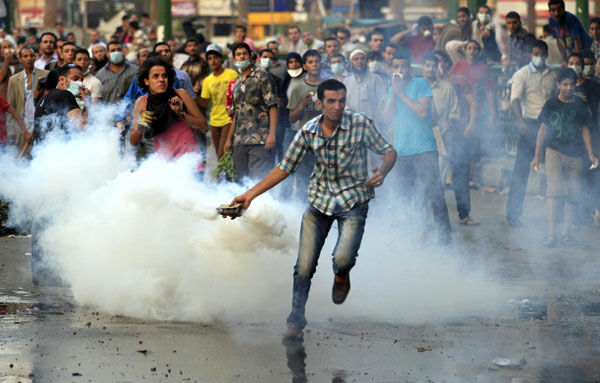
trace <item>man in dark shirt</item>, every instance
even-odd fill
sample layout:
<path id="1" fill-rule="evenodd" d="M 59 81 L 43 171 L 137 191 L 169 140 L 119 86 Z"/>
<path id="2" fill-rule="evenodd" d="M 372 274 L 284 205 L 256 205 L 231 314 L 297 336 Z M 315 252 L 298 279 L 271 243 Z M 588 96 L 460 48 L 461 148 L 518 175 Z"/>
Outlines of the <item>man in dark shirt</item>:
<path id="1" fill-rule="evenodd" d="M 600 97 L 600 84 L 592 80 L 584 78 L 583 71 L 585 58 L 581 55 L 573 52 L 568 58 L 568 67 L 574 70 L 577 76 L 574 92 L 574 95 L 582 100 L 591 113 L 591 118 L 589 128 L 592 143 L 595 148 L 598 146 L 598 120 Z M 597 171 L 590 169 L 591 163 L 583 157 L 581 200 L 578 209 L 578 215 L 583 222 L 590 218 L 595 209 L 600 208 L 599 197 L 600 177 Z"/>
<path id="2" fill-rule="evenodd" d="M 529 63 L 529 55 L 533 43 L 536 39 L 534 35 L 523 28 L 522 25 L 520 16 L 517 12 L 511 11 L 506 16 L 506 26 L 510 36 L 509 44 L 510 52 L 508 57 L 503 57 L 503 63 L 510 74 L 514 73 L 516 70 Z"/>
<path id="3" fill-rule="evenodd" d="M 80 66 L 69 64 L 57 69 L 57 73 L 59 80 L 56 88 L 50 90 L 48 94 L 44 96 L 36 108 L 34 116 L 35 119 L 33 133 L 35 143 L 40 143 L 49 132 L 57 128 L 67 132 L 71 126 L 81 130 L 85 123 L 85 114 L 79 107 L 75 97 L 81 95 L 83 99 L 91 94 L 83 86 L 83 72 Z"/>

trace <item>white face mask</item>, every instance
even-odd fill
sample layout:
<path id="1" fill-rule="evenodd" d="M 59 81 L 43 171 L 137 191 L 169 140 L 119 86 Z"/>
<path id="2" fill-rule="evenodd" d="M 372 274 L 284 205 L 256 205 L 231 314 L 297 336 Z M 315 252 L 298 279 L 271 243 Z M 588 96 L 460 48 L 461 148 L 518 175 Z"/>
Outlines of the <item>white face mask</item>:
<path id="1" fill-rule="evenodd" d="M 333 64 L 332 63 L 331 68 L 332 72 L 336 74 L 342 74 L 344 71 L 344 65 L 341 63 L 338 62 Z"/>
<path id="2" fill-rule="evenodd" d="M 593 66 L 591 65 L 584 65 L 583 72 L 583 74 L 587 76 L 591 76 L 593 73 Z"/>
<path id="3" fill-rule="evenodd" d="M 263 69 L 267 69 L 272 67 L 272 65 L 273 61 L 269 58 L 261 58 L 260 60 L 260 64 Z"/>
<path id="4" fill-rule="evenodd" d="M 582 73 L 582 67 L 579 65 L 570 65 L 567 67 L 573 70 L 574 70 L 578 78 Z"/>
<path id="5" fill-rule="evenodd" d="M 491 18 L 490 14 L 484 13 L 478 13 L 477 15 L 477 19 L 478 19 L 480 23 L 485 24 L 489 23 L 491 19 Z"/>
<path id="6" fill-rule="evenodd" d="M 295 78 L 301 75 L 302 71 L 303 71 L 302 68 L 297 68 L 299 69 L 288 69 L 287 71 L 289 75 L 293 78 Z"/>
<path id="7" fill-rule="evenodd" d="M 375 61 L 372 61 L 368 63 L 368 70 L 371 72 L 379 72 L 381 68 L 381 66 L 379 62 Z"/>
<path id="8" fill-rule="evenodd" d="M 536 57 L 532 57 L 531 61 L 533 65 L 537 68 L 541 68 L 545 66 L 545 62 L 546 58 L 544 57 L 538 56 L 534 56 Z"/>

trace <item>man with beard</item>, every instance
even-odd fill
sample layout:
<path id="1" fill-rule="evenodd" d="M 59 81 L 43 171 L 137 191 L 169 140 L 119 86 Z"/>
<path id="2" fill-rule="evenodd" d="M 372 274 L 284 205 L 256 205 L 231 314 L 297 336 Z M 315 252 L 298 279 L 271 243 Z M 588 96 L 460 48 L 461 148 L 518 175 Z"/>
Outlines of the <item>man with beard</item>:
<path id="1" fill-rule="evenodd" d="M 106 45 L 104 43 L 100 43 L 92 46 L 92 58 L 91 56 L 92 62 L 91 73 L 94 75 L 108 64 L 107 49 Z"/>
<path id="2" fill-rule="evenodd" d="M 369 118 L 378 122 L 381 117 L 381 112 L 380 108 L 385 98 L 386 89 L 385 84 L 381 77 L 367 70 L 367 66 L 366 53 L 358 48 L 350 54 L 350 76 L 346 77 L 343 82 L 347 90 L 346 106 L 354 111 L 363 113 Z"/>
<path id="3" fill-rule="evenodd" d="M 45 66 L 51 62 L 59 59 L 55 51 L 56 45 L 57 40 L 56 35 L 50 32 L 46 32 L 41 35 L 40 39 L 40 43 L 41 57 L 36 61 L 34 65 L 38 69 L 44 70 Z"/>

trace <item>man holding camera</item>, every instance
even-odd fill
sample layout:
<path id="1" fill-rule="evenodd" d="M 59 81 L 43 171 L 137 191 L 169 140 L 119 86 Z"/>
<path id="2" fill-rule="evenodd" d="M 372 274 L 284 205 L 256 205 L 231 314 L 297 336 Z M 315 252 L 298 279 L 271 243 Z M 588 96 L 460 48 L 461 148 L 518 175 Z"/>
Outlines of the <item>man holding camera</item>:
<path id="1" fill-rule="evenodd" d="M 13 44 L 9 40 L 4 40 L 0 45 L 0 55 L 1 59 L 0 64 L 0 97 L 7 98 L 8 84 L 9 79 L 13 74 L 18 72 L 22 70 L 21 65 L 16 55 L 15 49 Z"/>

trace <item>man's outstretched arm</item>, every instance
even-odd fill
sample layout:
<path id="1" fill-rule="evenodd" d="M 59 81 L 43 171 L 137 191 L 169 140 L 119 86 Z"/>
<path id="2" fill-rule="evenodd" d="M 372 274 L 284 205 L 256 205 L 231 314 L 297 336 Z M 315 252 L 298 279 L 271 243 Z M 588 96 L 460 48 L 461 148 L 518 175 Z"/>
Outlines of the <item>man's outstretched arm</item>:
<path id="1" fill-rule="evenodd" d="M 280 169 L 279 167 L 275 167 L 266 177 L 253 187 L 247 191 L 243 194 L 236 197 L 234 199 L 231 203 L 231 205 L 238 203 L 242 203 L 242 207 L 245 211 L 249 207 L 253 199 L 257 197 L 275 186 L 288 177 L 290 173 Z"/>

